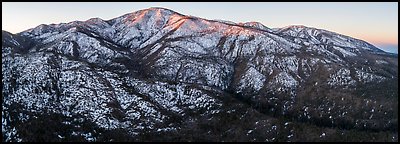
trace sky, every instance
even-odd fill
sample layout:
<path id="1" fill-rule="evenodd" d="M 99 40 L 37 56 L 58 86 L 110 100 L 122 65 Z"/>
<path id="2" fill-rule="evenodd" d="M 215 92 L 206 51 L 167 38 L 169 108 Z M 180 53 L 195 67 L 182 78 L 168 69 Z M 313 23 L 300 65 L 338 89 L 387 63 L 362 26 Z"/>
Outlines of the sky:
<path id="1" fill-rule="evenodd" d="M 192 3 L 186 2 L 168 2 L 164 3 L 156 2 L 97 2 L 93 3 L 89 2 L 44 2 L 40 3 L 20 2 L 2 2 L 2 29 L 13 33 L 17 33 L 37 26 L 41 24 L 52 24 L 65 23 L 77 20 L 84 21 L 96 17 L 107 20 L 129 13 L 139 10 L 151 7 L 162 7 L 167 8 L 185 15 L 190 15 L 208 19 L 215 19 L 226 20 L 238 23 L 254 21 L 259 22 L 270 28 L 275 28 L 284 27 L 290 25 L 301 25 L 323 29 L 335 32 L 356 38 L 364 40 L 386 51 L 394 53 L 398 53 L 398 2 L 366 2 L 362 3 L 338 2 L 303 2 L 299 3 L 293 2 L 234 2 L 196 2 Z"/>

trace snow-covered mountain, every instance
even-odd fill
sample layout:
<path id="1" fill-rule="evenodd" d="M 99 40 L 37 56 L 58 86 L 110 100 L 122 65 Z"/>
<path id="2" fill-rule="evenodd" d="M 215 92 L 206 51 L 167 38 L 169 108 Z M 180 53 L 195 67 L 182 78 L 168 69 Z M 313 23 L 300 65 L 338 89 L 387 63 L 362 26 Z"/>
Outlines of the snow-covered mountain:
<path id="1" fill-rule="evenodd" d="M 303 26 L 289 26 L 282 28 L 269 28 L 258 22 L 238 23 L 210 20 L 185 15 L 163 8 L 154 7 L 130 13 L 110 20 L 103 20 L 99 18 L 60 24 L 40 25 L 17 34 L 2 31 L 2 125 L 3 141 L 155 141 L 159 140 L 178 141 L 366 141 L 397 141 L 398 110 L 398 56 L 383 51 L 367 42 L 325 30 Z"/>

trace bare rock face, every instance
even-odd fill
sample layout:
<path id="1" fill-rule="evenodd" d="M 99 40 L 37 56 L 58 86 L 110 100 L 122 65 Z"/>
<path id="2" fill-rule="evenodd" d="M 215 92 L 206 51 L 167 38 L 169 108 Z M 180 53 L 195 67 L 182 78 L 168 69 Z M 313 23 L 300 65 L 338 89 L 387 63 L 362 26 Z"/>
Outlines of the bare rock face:
<path id="1" fill-rule="evenodd" d="M 109 20 L 95 18 L 83 21 L 39 26 L 16 34 L 2 31 L 2 127 L 3 141 L 198 141 L 398 141 L 398 59 L 397 54 L 387 53 L 364 41 L 325 30 L 303 26 L 292 26 L 271 29 L 257 22 L 239 24 L 188 16 L 163 8 L 150 8 L 131 13 Z"/>

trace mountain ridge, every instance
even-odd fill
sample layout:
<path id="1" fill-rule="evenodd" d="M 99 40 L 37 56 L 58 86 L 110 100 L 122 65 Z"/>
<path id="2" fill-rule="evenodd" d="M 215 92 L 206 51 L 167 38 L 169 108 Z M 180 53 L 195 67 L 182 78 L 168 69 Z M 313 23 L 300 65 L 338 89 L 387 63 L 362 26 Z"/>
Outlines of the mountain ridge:
<path id="1" fill-rule="evenodd" d="M 398 65 L 397 58 L 364 41 L 345 36 L 332 32 L 312 28 L 295 26 L 274 30 L 262 30 L 265 26 L 259 23 L 232 24 L 188 16 L 161 8 L 150 8 L 130 13 L 108 20 L 97 18 L 60 24 L 40 25 L 17 34 L 13 34 L 3 31 L 2 58 L 3 89 L 2 93 L 3 113 L 3 141 L 37 141 L 39 137 L 45 137 L 57 141 L 108 141 L 117 140 L 142 141 L 154 140 L 193 141 L 375 141 L 362 136 L 350 137 L 357 134 L 378 136 L 378 141 L 397 141 L 397 95 Z M 46 117 L 55 117 L 54 125 L 61 125 L 70 129 L 64 130 L 49 128 L 50 133 L 32 136 L 35 130 L 42 132 L 43 128 L 32 124 L 47 121 Z M 125 137 L 119 137 L 111 133 L 117 133 Z M 202 134 L 196 136 L 190 133 Z"/>
<path id="2" fill-rule="evenodd" d="M 94 20 L 99 21 L 109 22 L 114 20 L 118 18 L 125 17 L 130 15 L 134 15 L 139 13 L 141 14 L 149 12 L 153 12 L 154 13 L 155 11 L 160 12 L 166 12 L 179 15 L 180 16 L 186 16 L 184 17 L 199 19 L 207 21 L 212 21 L 219 22 L 221 21 L 219 21 L 204 19 L 199 17 L 191 16 L 187 16 L 172 10 L 166 8 L 160 7 L 151 7 L 149 8 L 140 10 L 123 15 L 116 18 L 113 18 L 108 20 L 104 20 L 100 18 L 91 18 L 85 21 L 76 21 L 65 23 L 56 24 L 52 24 L 46 25 L 48 24 L 42 24 L 37 27 L 39 28 L 45 26 L 59 26 L 63 24 L 73 25 L 77 25 L 90 22 Z M 345 35 L 322 29 L 315 28 L 306 26 L 304 25 L 288 25 L 290 26 L 286 26 L 279 28 L 271 28 L 276 30 L 273 31 L 278 31 L 294 29 L 301 28 L 309 30 L 309 29 L 314 30 L 321 31 L 329 33 L 333 33 L 339 35 L 351 38 L 350 36 Z M 230 23 L 220 22 L 223 23 L 224 24 L 246 28 L 253 28 L 262 30 L 264 29 L 260 29 L 261 25 L 262 27 L 269 28 L 259 22 L 255 22 L 237 23 L 232 24 Z M 384 51 L 363 40 L 360 39 L 352 38 L 353 39 L 361 41 L 370 45 L 376 49 L 382 50 L 380 51 L 381 52 L 386 52 Z M 256 23 L 260 26 L 256 27 L 251 26 L 243 27 L 246 24 L 250 24 L 252 23 Z M 20 32 L 20 34 L 30 30 L 32 29 L 30 29 Z M 34 29 L 36 28 L 31 28 Z"/>

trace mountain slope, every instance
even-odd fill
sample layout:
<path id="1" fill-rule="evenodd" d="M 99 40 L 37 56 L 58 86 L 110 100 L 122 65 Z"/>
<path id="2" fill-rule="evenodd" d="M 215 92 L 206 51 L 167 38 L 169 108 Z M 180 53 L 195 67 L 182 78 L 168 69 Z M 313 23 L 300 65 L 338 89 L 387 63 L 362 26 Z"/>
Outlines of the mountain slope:
<path id="1" fill-rule="evenodd" d="M 152 140 L 166 133 L 171 136 L 163 139 L 175 141 L 330 141 L 334 140 L 355 141 L 397 141 L 397 112 L 398 68 L 397 57 L 383 51 L 364 41 L 324 30 L 302 26 L 290 26 L 283 28 L 270 29 L 258 23 L 237 24 L 186 16 L 165 8 L 150 8 L 131 13 L 109 20 L 95 18 L 83 21 L 39 26 L 14 35 L 3 31 L 2 58 L 3 89 L 2 94 L 2 125 L 3 141 L 40 141 L 40 139 L 30 139 L 32 132 L 43 129 L 37 126 L 31 130 L 27 129 L 35 123 L 46 120 L 47 115 L 57 117 L 56 125 L 70 127 L 68 131 L 54 129 L 46 136 L 55 141 L 107 141 L 136 140 L 143 141 Z M 354 134 L 372 135 L 379 138 L 371 140 L 367 137 L 350 137 Z M 307 130 L 314 131 L 307 134 L 301 133 Z M 195 137 L 189 133 L 201 133 Z"/>

